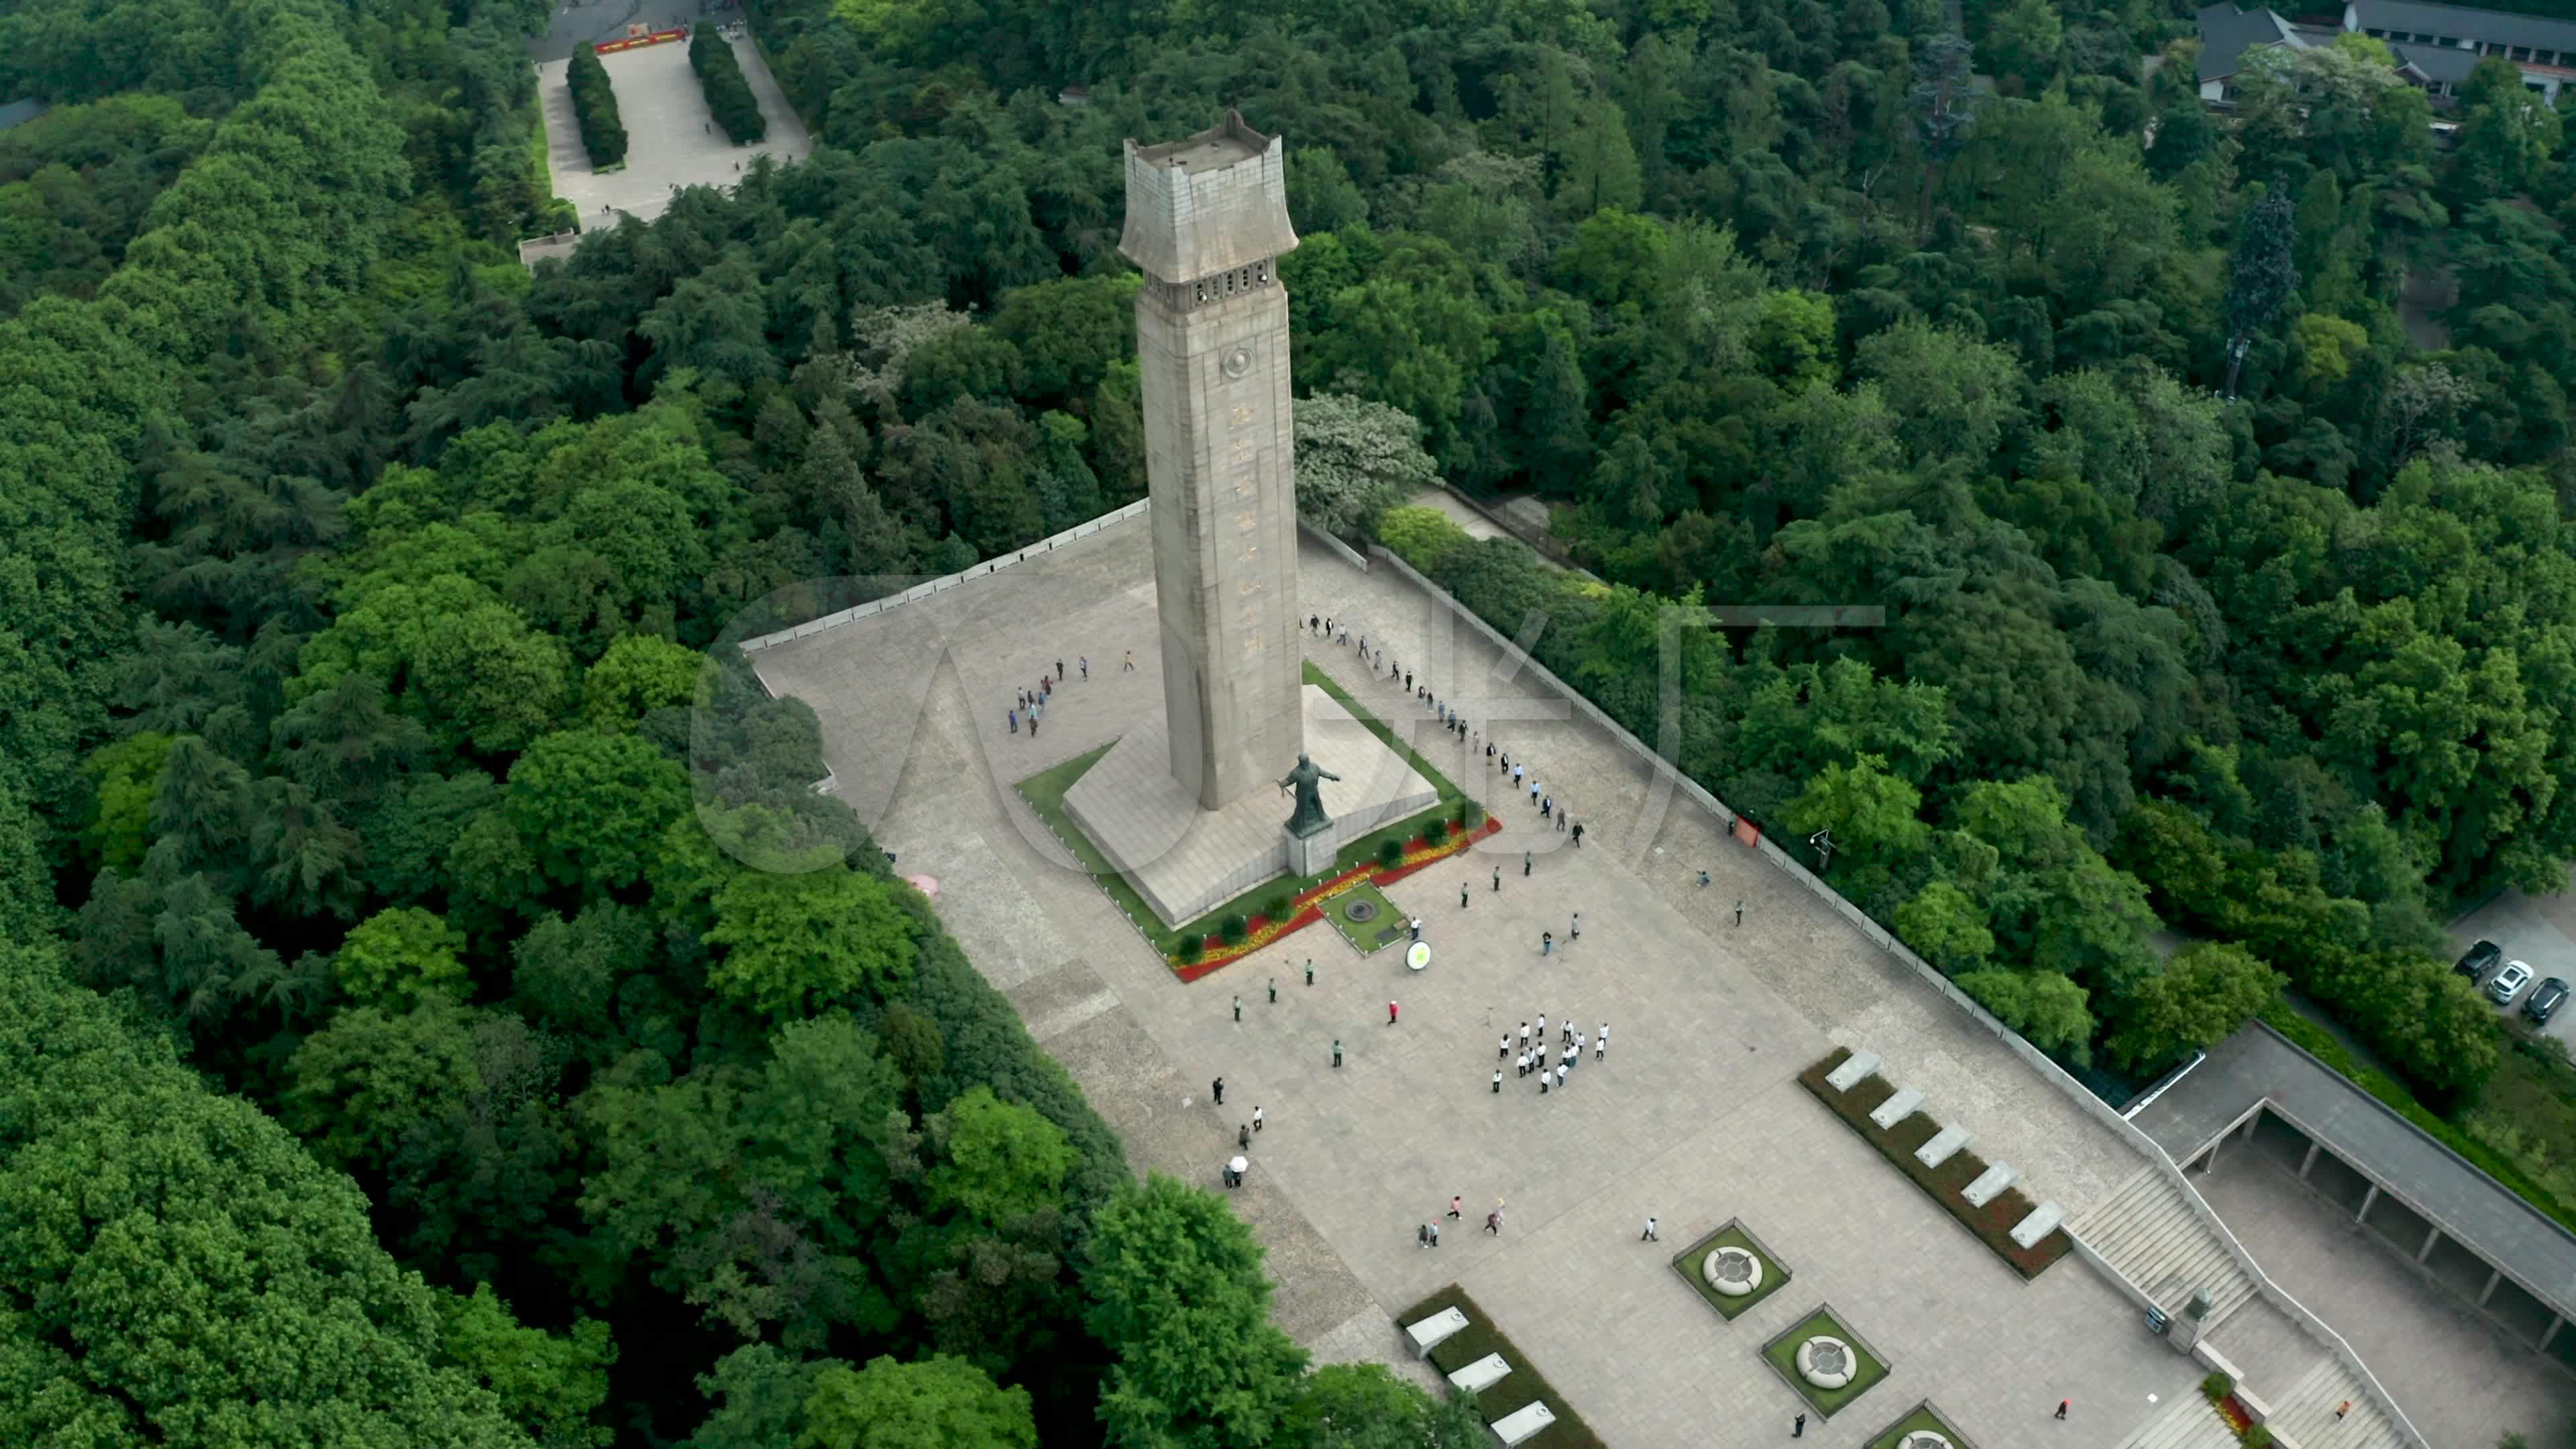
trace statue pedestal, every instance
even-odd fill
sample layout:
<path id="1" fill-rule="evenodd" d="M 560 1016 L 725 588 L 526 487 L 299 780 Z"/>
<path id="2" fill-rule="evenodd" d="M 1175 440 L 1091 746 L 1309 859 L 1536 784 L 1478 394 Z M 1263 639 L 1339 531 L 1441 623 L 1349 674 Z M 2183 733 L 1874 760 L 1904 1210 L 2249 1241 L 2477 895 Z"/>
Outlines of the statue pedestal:
<path id="1" fill-rule="evenodd" d="M 1066 792 L 1067 813 L 1164 921 L 1177 926 L 1282 875 L 1303 883 L 1330 869 L 1340 849 L 1383 825 L 1428 809 L 1437 801 L 1436 788 L 1319 687 L 1302 685 L 1303 739 L 1315 764 L 1341 778 L 1320 783 L 1321 803 L 1331 818 L 1326 828 L 1299 842 L 1284 831 L 1294 800 L 1269 780 L 1220 811 L 1206 811 L 1171 777 L 1165 721 L 1159 714 L 1140 720 Z"/>
<path id="2" fill-rule="evenodd" d="M 1302 837 L 1283 829 L 1286 846 L 1286 875 L 1302 879 L 1322 874 L 1333 865 L 1337 852 L 1335 841 L 1337 833 L 1329 828 Z"/>

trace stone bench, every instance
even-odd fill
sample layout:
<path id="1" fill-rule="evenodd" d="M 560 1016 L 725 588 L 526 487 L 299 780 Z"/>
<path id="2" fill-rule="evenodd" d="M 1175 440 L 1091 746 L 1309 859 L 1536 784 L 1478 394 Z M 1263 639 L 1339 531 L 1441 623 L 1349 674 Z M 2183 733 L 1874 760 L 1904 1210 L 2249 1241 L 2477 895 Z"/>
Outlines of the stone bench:
<path id="1" fill-rule="evenodd" d="M 2010 1232 L 2011 1238 L 2017 1245 L 2026 1249 L 2034 1246 L 2049 1233 L 2059 1227 L 2063 1217 L 2063 1210 L 2053 1200 L 2036 1205 Z"/>
<path id="2" fill-rule="evenodd" d="M 1490 1427 L 1504 1447 L 1518 1445 L 1554 1423 L 1554 1417 L 1543 1401 L 1533 1401 L 1502 1419 L 1492 1422 Z"/>
<path id="3" fill-rule="evenodd" d="M 1963 1191 L 1963 1198 L 1972 1206 L 1983 1207 L 2017 1180 L 2017 1170 L 2006 1164 L 1996 1163 L 1991 1165 Z"/>
<path id="4" fill-rule="evenodd" d="M 1461 1309 L 1454 1306 L 1405 1327 L 1404 1331 L 1417 1358 L 1426 1358 L 1433 1347 L 1468 1326 L 1469 1320 Z"/>
<path id="5" fill-rule="evenodd" d="M 1460 1392 L 1481 1392 L 1509 1374 L 1511 1366 L 1498 1351 L 1465 1366 L 1448 1376 L 1449 1383 Z"/>
<path id="6" fill-rule="evenodd" d="M 1911 1088 L 1900 1088 L 1870 1114 L 1871 1121 L 1883 1129 L 1890 1129 L 1920 1108 L 1925 1099 L 1921 1091 Z"/>
<path id="7" fill-rule="evenodd" d="M 1965 1128 L 1955 1125 L 1944 1127 L 1915 1154 L 1919 1162 L 1927 1168 L 1935 1168 L 1969 1144 L 1971 1135 Z"/>
<path id="8" fill-rule="evenodd" d="M 1838 1092 L 1845 1092 L 1875 1071 L 1880 1064 L 1880 1058 L 1874 1053 L 1854 1050 L 1842 1064 L 1829 1073 L 1826 1079 L 1828 1085 Z"/>

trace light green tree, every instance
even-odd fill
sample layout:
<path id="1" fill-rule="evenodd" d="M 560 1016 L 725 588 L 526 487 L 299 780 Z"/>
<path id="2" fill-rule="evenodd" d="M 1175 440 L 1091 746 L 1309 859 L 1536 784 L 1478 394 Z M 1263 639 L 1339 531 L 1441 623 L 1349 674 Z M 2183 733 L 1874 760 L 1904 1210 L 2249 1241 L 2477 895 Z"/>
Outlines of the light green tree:
<path id="1" fill-rule="evenodd" d="M 1034 1449 L 1038 1441 L 1028 1392 L 1020 1387 L 998 1387 L 985 1372 L 962 1360 L 942 1354 L 909 1364 L 882 1355 L 856 1371 L 840 1363 L 822 1369 L 804 1411 L 807 1426 L 796 1442 L 798 1449 Z"/>
<path id="2" fill-rule="evenodd" d="M 908 979 L 916 953 L 914 921 L 895 904 L 884 882 L 846 869 L 829 868 L 791 877 L 744 870 L 718 889 L 713 900 L 714 921 L 705 937 L 724 952 L 708 971 L 708 984 L 719 993 L 775 1017 L 796 1016 L 860 992 L 880 996 Z"/>
<path id="3" fill-rule="evenodd" d="M 463 935 L 439 916 L 417 907 L 395 907 L 377 913 L 350 930 L 335 957 L 335 972 L 344 990 L 358 1003 L 400 1013 L 411 1010 L 432 997 L 463 998 L 467 973 L 460 954 L 466 944 Z"/>
<path id="4" fill-rule="evenodd" d="M 1299 1392 L 1306 1354 L 1271 1322 L 1267 1309 L 1271 1291 L 1248 1227 L 1214 1195 L 1155 1173 L 1142 1184 L 1126 1184 L 1094 1214 L 1083 1281 L 1092 1304 L 1087 1320 L 1096 1336 L 1119 1353 L 1103 1385 L 1099 1414 L 1110 1443 L 1133 1449 L 1255 1449 L 1273 1443 Z"/>

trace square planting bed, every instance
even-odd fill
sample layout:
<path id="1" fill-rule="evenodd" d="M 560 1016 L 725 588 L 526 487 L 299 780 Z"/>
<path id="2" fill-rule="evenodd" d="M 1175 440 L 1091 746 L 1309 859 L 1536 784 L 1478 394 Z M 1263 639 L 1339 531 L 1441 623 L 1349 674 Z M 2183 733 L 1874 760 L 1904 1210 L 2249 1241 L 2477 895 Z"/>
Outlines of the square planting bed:
<path id="1" fill-rule="evenodd" d="M 1778 1258 L 1743 1229 L 1739 1220 L 1730 1220 L 1726 1225 L 1690 1246 L 1672 1260 L 1673 1269 L 1726 1319 L 1733 1320 L 1780 1289 L 1791 1275 Z M 1715 1277 L 1711 1276 L 1709 1260 L 1717 1257 Z"/>
<path id="2" fill-rule="evenodd" d="M 1820 1307 L 1764 1346 L 1762 1356 L 1820 1415 L 1830 1418 L 1888 1375 L 1888 1363 L 1842 1324 L 1827 1304 Z M 1816 1346 L 1809 1365 L 1800 1364 L 1801 1349 L 1818 1337 L 1832 1342 Z M 1827 1382 L 1818 1383 L 1809 1377 L 1808 1367 Z"/>
<path id="3" fill-rule="evenodd" d="M 1409 920 L 1375 884 L 1362 880 L 1320 903 L 1325 918 L 1361 955 L 1368 955 L 1385 946 L 1407 942 L 1410 938 Z M 1349 918 L 1350 906 L 1360 905 L 1369 919 L 1357 922 Z"/>
<path id="4" fill-rule="evenodd" d="M 1974 1449 L 1974 1445 L 1957 1431 L 1925 1401 L 1866 1442 L 1865 1449 L 1939 1449 L 1942 1443 L 1953 1449 Z M 1937 1442 L 1925 1436 L 1937 1436 Z"/>

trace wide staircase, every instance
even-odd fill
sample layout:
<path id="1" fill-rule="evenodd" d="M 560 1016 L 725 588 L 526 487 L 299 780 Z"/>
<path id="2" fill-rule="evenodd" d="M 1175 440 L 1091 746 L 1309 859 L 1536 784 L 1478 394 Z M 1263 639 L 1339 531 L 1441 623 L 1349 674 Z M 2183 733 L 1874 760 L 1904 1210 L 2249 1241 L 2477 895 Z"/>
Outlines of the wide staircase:
<path id="1" fill-rule="evenodd" d="M 2214 1406 L 2196 1391 L 2179 1397 L 2165 1413 L 2148 1423 L 2121 1445 L 2119 1449 L 2239 1449 L 2240 1440 Z"/>
<path id="2" fill-rule="evenodd" d="M 2274 1410 L 2271 1425 L 2280 1437 L 2303 1449 L 2410 1449 L 2409 1440 L 2369 1397 L 2361 1380 L 2338 1358 L 2329 1357 L 2285 1393 L 2270 1398 Z M 2347 1416 L 2338 1422 L 2333 1411 L 2348 1401 L 2352 1406 Z"/>
<path id="3" fill-rule="evenodd" d="M 2258 1290 L 2254 1280 L 2244 1272 L 2219 1235 L 2188 1203 L 2179 1189 L 2153 1166 L 2144 1166 L 2067 1230 L 2170 1313 L 2179 1314 L 2195 1291 L 2207 1291 L 2213 1303 L 2203 1329 L 2213 1329 Z"/>
<path id="4" fill-rule="evenodd" d="M 2148 1165 L 2067 1228 L 2072 1235 L 2170 1313 L 2180 1313 L 2195 1291 L 2206 1291 L 2213 1302 L 2203 1331 L 2211 1331 L 2258 1294 L 2258 1283 L 2238 1263 L 2219 1234 L 2162 1172 Z M 2270 1406 L 2269 1425 L 2280 1440 L 2296 1449 L 2416 1449 L 2417 1442 L 2379 1408 L 2359 1377 L 2324 1341 L 2284 1314 L 2274 1314 L 2279 1332 L 2294 1333 L 2324 1352 L 2290 1385 L 2248 1382 L 2241 1387 Z M 2233 1432 L 2196 1394 L 2141 1429 L 2121 1449 L 2222 1449 L 2236 1442 Z M 2302 1354 L 2264 1355 L 2276 1364 L 2297 1361 Z M 2334 1418 L 2337 1406 L 2351 1404 L 2344 1420 Z"/>

